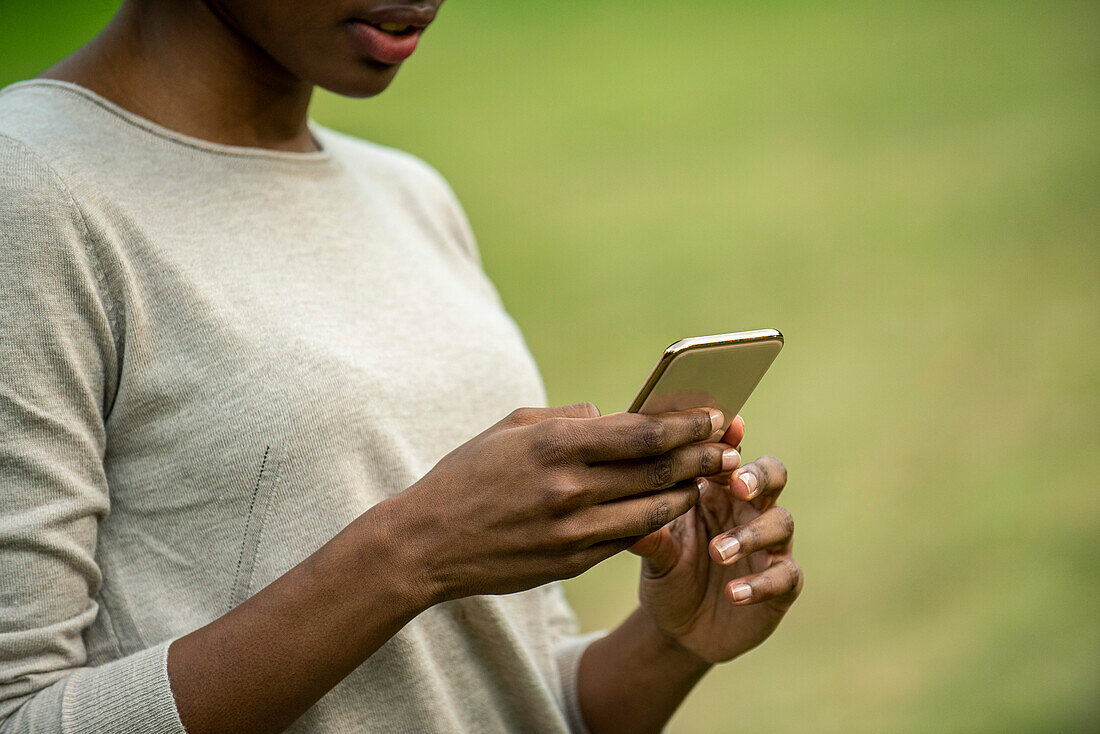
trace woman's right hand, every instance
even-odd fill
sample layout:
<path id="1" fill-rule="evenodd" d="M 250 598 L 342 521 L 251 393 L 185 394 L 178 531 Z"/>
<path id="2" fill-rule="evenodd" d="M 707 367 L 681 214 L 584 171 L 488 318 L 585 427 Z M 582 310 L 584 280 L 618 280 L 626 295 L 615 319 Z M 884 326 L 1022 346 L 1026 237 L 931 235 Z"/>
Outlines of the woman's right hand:
<path id="1" fill-rule="evenodd" d="M 690 509 L 699 498 L 696 477 L 712 476 L 737 465 L 740 458 L 732 448 L 716 441 L 724 416 L 706 408 L 656 415 L 621 413 L 602 416 L 591 402 L 567 407 L 519 409 L 446 456 L 416 484 L 387 501 L 386 521 L 397 523 L 393 536 L 418 558 L 424 592 L 434 602 L 478 594 L 502 594 L 528 589 L 551 581 L 574 576 L 631 545 Z"/>

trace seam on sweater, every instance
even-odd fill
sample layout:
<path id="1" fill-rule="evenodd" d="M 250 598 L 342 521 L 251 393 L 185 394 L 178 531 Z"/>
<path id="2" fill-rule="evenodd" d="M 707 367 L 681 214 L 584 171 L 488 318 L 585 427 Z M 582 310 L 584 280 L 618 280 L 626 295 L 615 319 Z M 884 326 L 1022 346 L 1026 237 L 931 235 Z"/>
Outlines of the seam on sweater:
<path id="1" fill-rule="evenodd" d="M 53 177 L 68 197 L 73 209 L 78 216 L 83 230 L 82 242 L 85 252 L 91 263 L 99 292 L 108 316 L 108 322 L 115 348 L 115 392 L 121 379 L 120 357 L 125 340 L 124 328 L 119 318 L 117 305 L 111 295 L 104 270 L 94 243 L 95 239 L 82 208 L 66 181 L 48 160 L 23 141 L 0 131 L 0 137 L 15 144 L 43 166 Z M 104 422 L 110 411 L 109 406 L 103 405 Z"/>
<path id="2" fill-rule="evenodd" d="M 234 579 L 234 590 L 237 589 L 240 579 L 240 574 L 244 556 L 245 548 L 251 524 L 255 502 L 263 477 L 270 449 L 270 444 L 265 449 L 251 497 L 240 551 Z"/>
<path id="3" fill-rule="evenodd" d="M 248 513 L 241 541 L 240 551 L 229 602 L 229 609 L 236 607 L 250 595 L 256 555 L 264 523 L 275 487 L 279 481 L 283 452 L 281 441 L 275 441 L 266 446 L 250 500 Z"/>
<path id="4" fill-rule="evenodd" d="M 263 504 L 256 509 L 255 540 L 251 545 L 251 554 L 248 581 L 243 590 L 244 597 L 251 596 L 252 590 L 255 562 L 255 558 L 274 496 L 281 478 L 282 469 L 285 456 L 282 445 L 275 445 L 270 467 L 265 476 L 266 483 L 263 493 L 260 498 Z"/>
<path id="5" fill-rule="evenodd" d="M 298 155 L 309 156 L 309 153 L 298 153 L 258 147 L 254 150 L 232 150 L 235 146 L 207 141 L 172 130 L 103 98 L 93 91 L 68 82 L 46 79 L 32 79 L 10 85 L 0 92 L 7 93 L 19 88 L 46 87 L 60 91 L 67 95 L 93 104 L 130 128 L 137 127 L 165 142 L 184 146 L 192 150 L 254 163 L 272 162 L 314 166 L 334 163 L 335 159 L 329 150 L 315 151 L 316 156 L 299 158 Z M 316 137 L 315 130 L 309 130 Z"/>

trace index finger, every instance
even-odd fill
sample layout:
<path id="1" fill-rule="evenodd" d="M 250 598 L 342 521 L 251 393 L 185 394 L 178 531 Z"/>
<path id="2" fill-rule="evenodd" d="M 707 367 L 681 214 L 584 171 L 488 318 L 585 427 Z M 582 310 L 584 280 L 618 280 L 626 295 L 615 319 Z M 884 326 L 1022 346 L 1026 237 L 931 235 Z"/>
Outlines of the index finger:
<path id="1" fill-rule="evenodd" d="M 692 410 L 648 415 L 632 413 L 618 413 L 582 420 L 583 428 L 574 438 L 578 457 L 583 461 L 592 463 L 658 456 L 678 447 L 707 440 L 724 423 L 724 417 L 719 410 L 703 408 Z"/>

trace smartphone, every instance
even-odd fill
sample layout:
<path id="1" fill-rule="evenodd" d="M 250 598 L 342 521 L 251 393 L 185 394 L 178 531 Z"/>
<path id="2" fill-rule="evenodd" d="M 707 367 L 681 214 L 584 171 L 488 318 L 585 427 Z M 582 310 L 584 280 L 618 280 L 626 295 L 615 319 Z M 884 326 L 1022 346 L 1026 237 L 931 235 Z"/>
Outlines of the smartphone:
<path id="1" fill-rule="evenodd" d="M 687 338 L 676 342 L 667 348 L 627 412 L 648 414 L 711 407 L 721 410 L 725 417 L 722 434 L 739 412 L 782 348 L 784 341 L 783 335 L 775 328 L 751 331 Z"/>

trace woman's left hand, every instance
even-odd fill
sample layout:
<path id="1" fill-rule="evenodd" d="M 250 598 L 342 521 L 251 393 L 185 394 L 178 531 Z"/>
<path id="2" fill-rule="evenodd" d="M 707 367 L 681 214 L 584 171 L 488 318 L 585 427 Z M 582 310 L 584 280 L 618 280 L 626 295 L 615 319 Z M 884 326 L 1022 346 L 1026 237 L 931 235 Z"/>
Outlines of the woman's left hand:
<path id="1" fill-rule="evenodd" d="M 642 608 L 664 634 L 707 664 L 728 661 L 758 645 L 771 634 L 802 589 L 802 572 L 792 556 L 793 519 L 787 510 L 774 504 L 786 483 L 787 473 L 781 461 L 766 455 L 731 472 L 705 478 L 697 505 L 664 527 L 640 540 L 630 550 L 643 557 L 640 596 Z M 739 449 L 744 433 L 744 422 L 738 415 L 721 441 Z"/>

